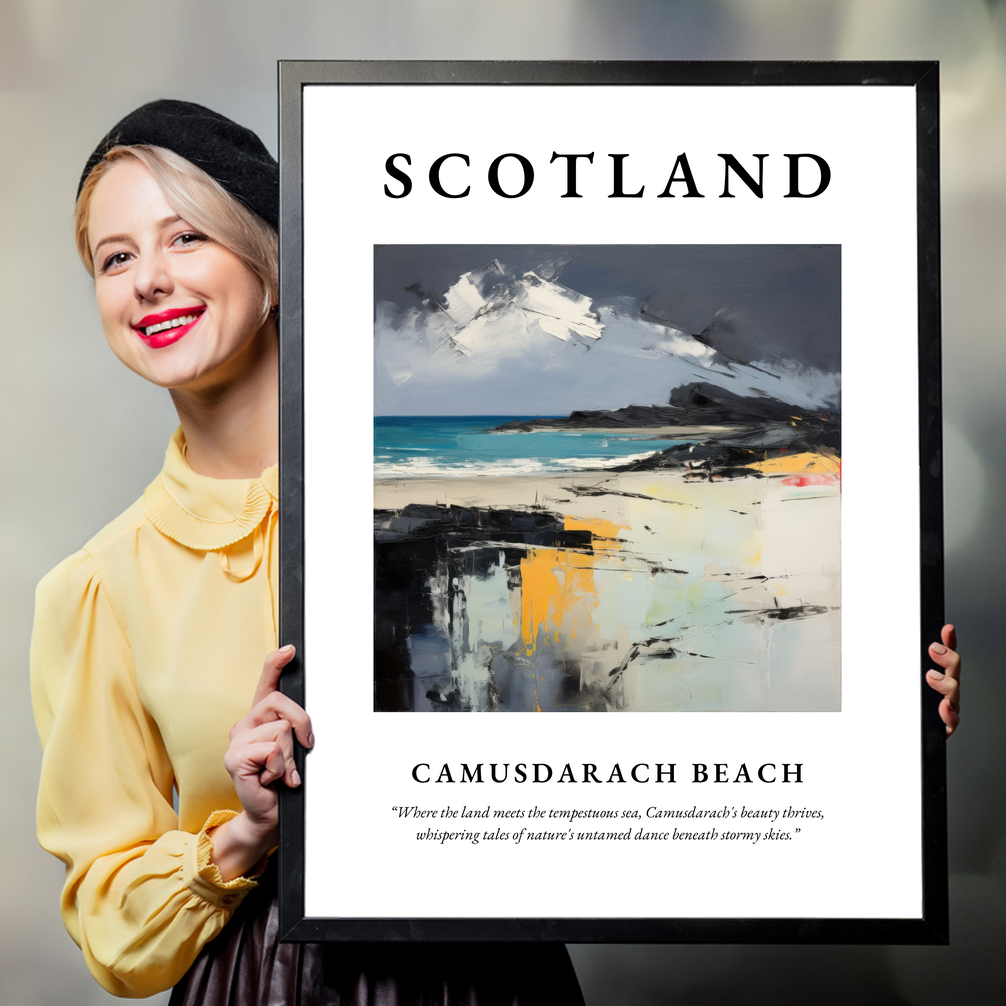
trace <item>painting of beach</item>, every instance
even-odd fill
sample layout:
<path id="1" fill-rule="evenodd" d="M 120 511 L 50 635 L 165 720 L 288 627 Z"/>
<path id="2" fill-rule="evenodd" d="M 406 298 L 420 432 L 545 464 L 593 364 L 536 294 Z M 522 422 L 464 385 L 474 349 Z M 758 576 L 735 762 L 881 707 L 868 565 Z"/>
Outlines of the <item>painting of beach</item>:
<path id="1" fill-rule="evenodd" d="M 840 603 L 841 423 L 841 256 L 839 246 L 716 245 L 564 246 L 384 245 L 374 249 L 374 707 L 376 711 L 537 712 L 582 711 L 831 711 L 841 709 Z"/>

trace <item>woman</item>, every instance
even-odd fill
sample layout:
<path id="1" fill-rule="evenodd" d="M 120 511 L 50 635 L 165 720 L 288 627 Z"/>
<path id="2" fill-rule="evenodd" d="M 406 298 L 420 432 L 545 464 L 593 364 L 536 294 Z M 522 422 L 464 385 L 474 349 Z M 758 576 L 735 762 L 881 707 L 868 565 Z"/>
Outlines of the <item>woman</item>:
<path id="1" fill-rule="evenodd" d="M 78 252 L 93 277 L 104 333 L 115 354 L 134 372 L 169 391 L 180 419 L 162 470 L 140 500 L 43 579 L 38 591 L 32 649 L 33 703 L 44 752 L 37 818 L 41 844 L 66 864 L 63 918 L 98 983 L 118 996 L 147 996 L 176 985 L 172 1003 L 338 1003 L 378 998 L 385 1003 L 583 1003 L 563 946 L 279 945 L 270 852 L 277 843 L 277 785 L 300 785 L 293 759 L 294 737 L 307 748 L 314 742 L 308 714 L 276 689 L 293 649 L 276 647 L 278 390 L 277 267 L 278 174 L 276 164 L 254 133 L 198 105 L 164 100 L 140 108 L 113 127 L 86 164 L 75 214 Z"/>
<path id="2" fill-rule="evenodd" d="M 46 577 L 39 586 L 32 650 L 33 701 L 44 753 L 38 810 L 39 841 L 66 864 L 62 915 L 97 981 L 118 996 L 147 996 L 175 985 L 172 1003 L 408 1003 L 583 1003 L 572 968 L 562 946 L 277 945 L 274 885 L 268 855 L 277 842 L 277 785 L 298 786 L 292 738 L 310 748 L 313 738 L 308 714 L 276 690 L 279 676 L 294 651 L 276 648 L 278 363 L 276 323 L 278 186 L 276 165 L 255 134 L 198 105 L 162 100 L 132 112 L 107 135 L 86 165 L 78 195 L 76 233 L 80 257 L 93 276 L 105 336 L 116 355 L 137 374 L 169 390 L 181 422 L 168 447 L 164 469 L 137 502 Z M 947 673 L 930 672 L 930 684 L 945 696 L 939 711 L 951 733 L 957 722 L 958 659 L 950 626 L 930 654 Z"/>

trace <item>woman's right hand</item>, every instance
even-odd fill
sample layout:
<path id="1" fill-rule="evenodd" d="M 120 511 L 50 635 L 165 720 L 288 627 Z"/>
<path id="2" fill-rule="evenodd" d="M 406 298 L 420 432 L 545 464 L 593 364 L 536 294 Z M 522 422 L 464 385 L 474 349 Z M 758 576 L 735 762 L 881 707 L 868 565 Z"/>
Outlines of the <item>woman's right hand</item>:
<path id="1" fill-rule="evenodd" d="M 302 707 L 278 690 L 279 679 L 283 669 L 296 654 L 293 645 L 269 653 L 249 713 L 232 727 L 224 762 L 243 808 L 242 813 L 209 832 L 213 848 L 211 857 L 226 882 L 251 870 L 278 841 L 278 793 L 275 784 L 280 780 L 293 789 L 301 783 L 295 764 L 293 742 L 294 733 L 304 747 L 311 748 L 314 742 L 310 717 Z"/>

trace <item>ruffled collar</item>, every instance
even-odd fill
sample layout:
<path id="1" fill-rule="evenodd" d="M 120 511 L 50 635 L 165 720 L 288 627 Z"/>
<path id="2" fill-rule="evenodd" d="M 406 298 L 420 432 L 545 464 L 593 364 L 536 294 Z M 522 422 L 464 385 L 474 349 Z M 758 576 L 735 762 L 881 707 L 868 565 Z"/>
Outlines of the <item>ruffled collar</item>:
<path id="1" fill-rule="evenodd" d="M 145 515 L 159 531 L 186 547 L 201 551 L 212 551 L 226 548 L 251 534 L 260 524 L 271 508 L 275 509 L 278 503 L 278 465 L 267 468 L 258 479 L 217 479 L 197 474 L 187 464 L 184 454 L 184 437 L 179 427 L 171 437 L 162 471 L 144 492 L 143 505 Z"/>

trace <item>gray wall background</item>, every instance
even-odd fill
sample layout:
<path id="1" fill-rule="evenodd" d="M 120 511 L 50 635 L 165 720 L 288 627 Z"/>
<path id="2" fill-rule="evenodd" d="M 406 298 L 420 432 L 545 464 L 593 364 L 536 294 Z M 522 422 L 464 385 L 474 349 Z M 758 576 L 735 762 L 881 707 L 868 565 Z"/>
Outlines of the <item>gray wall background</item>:
<path id="1" fill-rule="evenodd" d="M 516 0 L 494 5 L 476 0 L 298 0 L 88 0 L 4 0 L 0 5 L 0 243 L 3 319 L 0 323 L 0 592 L 0 679 L 6 712 L 0 732 L 3 826 L 0 830 L 0 1005 L 17 1006 L 106 1002 L 60 924 L 57 903 L 62 869 L 35 845 L 32 817 L 40 750 L 30 715 L 27 662 L 33 587 L 40 576 L 136 497 L 157 471 L 174 418 L 167 396 L 126 372 L 104 345 L 88 279 L 76 259 L 71 240 L 72 203 L 79 171 L 96 140 L 123 114 L 145 100 L 171 96 L 201 101 L 255 128 L 276 149 L 275 61 L 280 58 L 454 58 L 941 59 L 948 617 L 958 624 L 967 658 L 964 725 L 949 747 L 949 793 L 953 946 L 946 948 L 573 947 L 588 1004 L 817 1002 L 822 1003 L 989 1004 L 1006 1002 L 1006 782 L 1003 729 L 1006 694 L 999 637 L 1004 580 L 1004 533 L 1000 502 L 1006 475 L 1003 321 L 1006 311 L 1006 3 L 990 0 Z M 871 661 L 866 651 L 845 659 Z"/>

